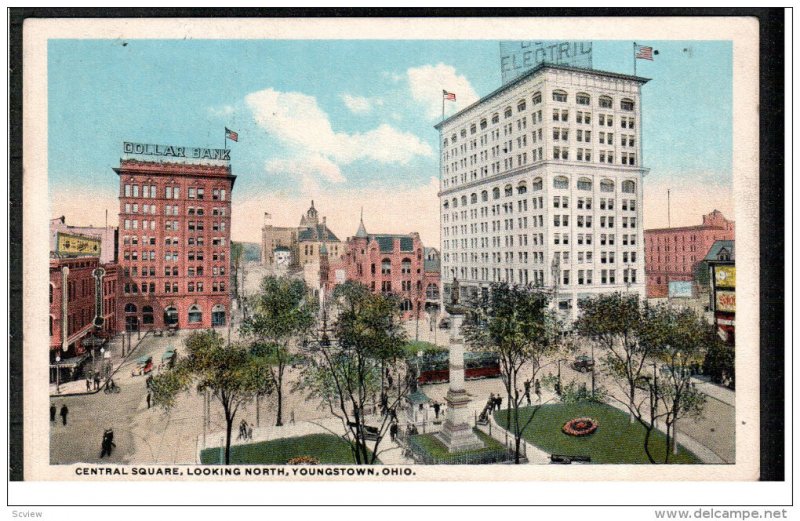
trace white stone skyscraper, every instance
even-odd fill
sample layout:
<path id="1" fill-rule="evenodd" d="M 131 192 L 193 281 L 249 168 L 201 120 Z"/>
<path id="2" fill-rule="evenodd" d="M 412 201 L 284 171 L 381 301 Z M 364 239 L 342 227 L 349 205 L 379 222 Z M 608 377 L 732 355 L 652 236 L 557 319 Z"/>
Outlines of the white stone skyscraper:
<path id="1" fill-rule="evenodd" d="M 463 298 L 484 290 L 493 282 L 536 284 L 555 290 L 559 310 L 575 318 L 578 299 L 598 293 L 616 291 L 635 292 L 644 297 L 644 247 L 642 221 L 642 180 L 648 169 L 642 167 L 640 92 L 647 79 L 623 74 L 557 65 L 542 64 L 513 82 L 507 84 L 440 123 L 440 195 L 443 298 L 449 300 L 452 280 L 458 278 Z"/>

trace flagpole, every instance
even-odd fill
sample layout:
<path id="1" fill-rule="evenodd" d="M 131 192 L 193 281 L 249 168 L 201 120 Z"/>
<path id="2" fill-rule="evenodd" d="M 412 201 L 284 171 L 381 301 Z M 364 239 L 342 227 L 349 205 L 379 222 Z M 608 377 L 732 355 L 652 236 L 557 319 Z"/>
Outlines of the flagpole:
<path id="1" fill-rule="evenodd" d="M 633 45 L 633 60 L 634 76 L 638 75 L 637 74 L 636 52 L 636 43 L 634 40 Z"/>
<path id="2" fill-rule="evenodd" d="M 226 127 L 224 134 L 225 132 L 224 149 L 227 150 L 227 136 L 228 134 L 227 129 Z"/>

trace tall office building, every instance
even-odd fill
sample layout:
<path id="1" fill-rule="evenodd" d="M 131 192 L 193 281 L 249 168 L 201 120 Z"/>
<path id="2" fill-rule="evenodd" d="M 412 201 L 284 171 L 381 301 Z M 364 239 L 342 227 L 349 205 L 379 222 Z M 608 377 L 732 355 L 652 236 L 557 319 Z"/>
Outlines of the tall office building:
<path id="1" fill-rule="evenodd" d="M 231 194 L 235 178 L 232 174 L 227 150 L 209 149 L 195 149 L 126 143 L 124 156 L 115 170 L 119 177 L 119 258 L 117 312 L 117 323 L 120 330 L 156 329 L 171 325 L 181 328 L 205 328 L 225 325 L 230 316 L 230 248 Z"/>
<path id="2" fill-rule="evenodd" d="M 641 166 L 641 87 L 648 79 L 627 75 L 544 63 L 436 125 L 440 133 L 440 195 L 443 297 L 449 299 L 453 279 L 458 278 L 462 298 L 487 290 L 492 282 L 539 285 L 555 290 L 557 306 L 564 314 L 577 317 L 577 301 L 583 297 L 610 291 L 635 292 L 644 297 L 644 244 L 642 232 L 642 180 L 647 170 Z"/>

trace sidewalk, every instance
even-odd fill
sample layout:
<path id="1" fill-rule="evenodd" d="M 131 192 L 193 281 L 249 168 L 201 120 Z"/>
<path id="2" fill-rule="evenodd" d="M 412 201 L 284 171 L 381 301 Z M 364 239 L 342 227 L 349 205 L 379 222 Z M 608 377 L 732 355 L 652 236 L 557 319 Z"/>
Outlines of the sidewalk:
<path id="1" fill-rule="evenodd" d="M 126 355 L 122 358 L 122 341 L 124 334 L 120 334 L 111 339 L 103 348 L 111 353 L 110 362 L 111 368 L 109 372 L 109 378 L 112 378 L 119 369 L 137 350 L 142 341 L 146 338 L 150 331 L 142 333 L 140 340 L 136 340 L 134 334 L 131 335 L 131 339 L 134 344 L 133 348 L 127 352 L 127 339 L 126 342 Z M 49 386 L 49 393 L 51 398 L 60 398 L 70 396 L 95 394 L 102 391 L 102 390 L 108 379 L 101 379 L 100 385 L 98 390 L 94 390 L 94 384 L 89 392 L 86 389 L 86 382 L 85 377 L 77 380 L 65 382 L 61 382 L 58 386 L 52 381 Z M 95 364 L 99 367 L 102 361 L 98 352 L 98 355 L 95 360 Z M 91 357 L 85 364 L 92 364 Z"/>

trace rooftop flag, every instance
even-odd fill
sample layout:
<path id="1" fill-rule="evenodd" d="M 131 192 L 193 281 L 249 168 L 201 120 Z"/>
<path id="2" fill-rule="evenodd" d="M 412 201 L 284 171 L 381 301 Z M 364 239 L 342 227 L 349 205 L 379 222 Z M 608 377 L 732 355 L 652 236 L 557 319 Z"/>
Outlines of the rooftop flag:
<path id="1" fill-rule="evenodd" d="M 225 126 L 225 135 L 226 139 L 229 139 L 235 142 L 238 142 L 238 133 L 229 129 Z"/>
<path id="2" fill-rule="evenodd" d="M 445 90 L 443 90 L 443 99 L 445 100 L 456 101 L 456 94 Z"/>
<path id="3" fill-rule="evenodd" d="M 643 59 L 653 61 L 654 59 L 654 55 L 658 55 L 658 51 L 649 46 L 636 45 L 636 52 L 635 59 Z"/>

